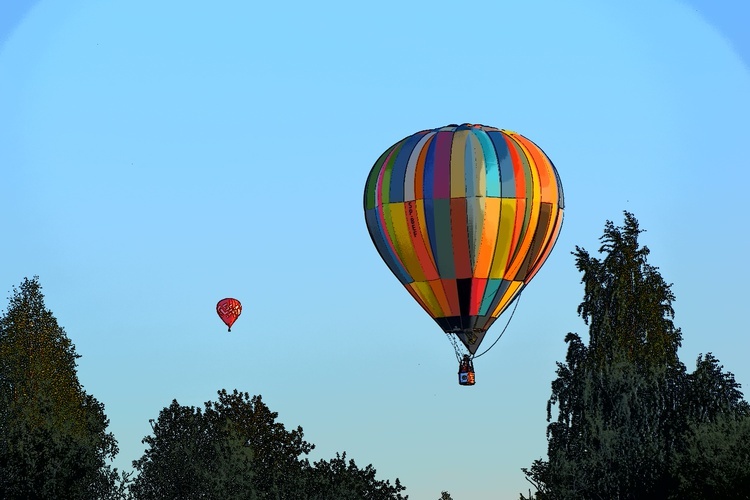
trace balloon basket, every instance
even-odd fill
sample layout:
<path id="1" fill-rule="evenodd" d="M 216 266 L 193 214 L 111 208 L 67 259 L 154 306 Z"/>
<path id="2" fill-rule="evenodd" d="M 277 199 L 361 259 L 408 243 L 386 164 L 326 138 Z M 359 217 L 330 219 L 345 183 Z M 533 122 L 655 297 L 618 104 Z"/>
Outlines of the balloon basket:
<path id="1" fill-rule="evenodd" d="M 475 385 L 475 371 L 469 371 L 465 372 L 458 372 L 458 379 L 459 385 L 466 386 L 471 386 Z"/>

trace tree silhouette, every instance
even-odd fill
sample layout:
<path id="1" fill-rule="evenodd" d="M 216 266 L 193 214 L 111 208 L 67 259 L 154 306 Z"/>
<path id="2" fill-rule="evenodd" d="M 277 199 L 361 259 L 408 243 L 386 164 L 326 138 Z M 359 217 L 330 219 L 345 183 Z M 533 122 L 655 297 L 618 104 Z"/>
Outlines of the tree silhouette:
<path id="1" fill-rule="evenodd" d="M 548 460 L 536 460 L 529 469 L 523 469 L 528 480 L 537 488 L 535 499 L 599 499 L 686 498 L 689 491 L 721 491 L 721 498 L 739 498 L 737 485 L 746 484 L 750 471 L 750 439 L 738 445 L 732 433 L 747 430 L 747 405 L 732 374 L 724 373 L 713 356 L 700 357 L 694 374 L 688 374 L 677 353 L 682 338 L 680 329 L 674 326 L 673 293 L 656 268 L 648 263 L 649 248 L 639 245 L 638 237 L 642 232 L 634 215 L 626 211 L 623 226 L 619 228 L 607 220 L 599 252 L 605 256 L 599 260 L 578 246 L 574 253 L 578 270 L 583 274 L 584 297 L 577 311 L 589 328 L 588 345 L 576 333 L 568 333 L 565 338 L 568 347 L 565 362 L 557 364 L 557 377 L 552 383 L 552 393 L 547 405 Z M 709 454 L 715 461 L 700 461 L 698 450 Z M 738 467 L 728 461 L 732 454 L 742 464 Z"/>
<path id="2" fill-rule="evenodd" d="M 117 473 L 105 463 L 119 451 L 114 436 L 106 431 L 109 423 L 102 404 L 84 391 L 77 377 L 75 347 L 44 302 L 38 278 L 25 279 L 18 288 L 14 287 L 7 311 L 0 319 L 0 498 L 99 498 L 107 496 L 114 489 Z"/>

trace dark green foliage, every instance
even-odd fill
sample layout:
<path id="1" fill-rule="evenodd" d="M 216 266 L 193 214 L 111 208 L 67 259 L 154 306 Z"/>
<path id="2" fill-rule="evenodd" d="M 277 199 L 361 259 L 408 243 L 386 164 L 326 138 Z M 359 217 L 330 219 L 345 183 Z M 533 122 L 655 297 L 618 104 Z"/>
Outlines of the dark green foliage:
<path id="1" fill-rule="evenodd" d="M 734 416 L 750 416 L 750 406 L 743 398 L 742 392 L 732 373 L 723 372 L 723 367 L 712 353 L 697 358 L 695 371 L 687 376 L 687 383 L 685 389 L 685 406 L 684 411 L 690 423 L 695 424 L 715 422 L 717 418 L 727 415 Z"/>
<path id="2" fill-rule="evenodd" d="M 677 355 L 682 333 L 674 326 L 673 293 L 656 268 L 647 263 L 648 249 L 639 245 L 637 236 L 642 232 L 634 216 L 626 211 L 624 226 L 618 227 L 608 220 L 602 239 L 603 260 L 595 258 L 582 248 L 576 247 L 576 266 L 583 274 L 584 298 L 577 310 L 589 327 L 588 346 L 577 334 L 569 333 L 565 338 L 568 348 L 565 363 L 559 363 L 547 408 L 548 426 L 548 459 L 535 461 L 524 473 L 537 490 L 536 499 L 596 499 L 685 498 L 688 490 L 708 492 L 712 487 L 728 493 L 747 479 L 750 461 L 742 457 L 749 445 L 736 443 L 731 432 L 742 432 L 748 415 L 748 406 L 731 374 L 726 374 L 713 356 L 700 357 L 695 373 L 687 374 Z M 732 453 L 744 460 L 739 466 L 726 462 Z M 699 461 L 700 453 L 708 453 L 713 460 Z"/>
<path id="3" fill-rule="evenodd" d="M 399 492 L 405 489 L 396 478 L 395 485 L 375 479 L 376 470 L 370 465 L 360 470 L 352 459 L 347 463 L 345 453 L 329 461 L 321 460 L 312 466 L 305 457 L 315 447 L 303 439 L 302 427 L 287 431 L 282 423 L 276 421 L 278 414 L 269 410 L 259 395 L 251 398 L 248 393 L 220 390 L 217 402 L 206 402 L 204 410 L 181 406 L 175 401 L 160 413 L 158 421 L 153 425 L 154 435 L 146 437 L 143 442 L 149 446 L 142 458 L 134 462 L 134 466 L 140 473 L 130 490 L 135 498 L 221 498 L 285 500 L 345 499 L 402 500 Z"/>
<path id="4" fill-rule="evenodd" d="M 680 444 L 680 452 L 672 470 L 678 484 L 677 498 L 690 500 L 708 498 L 737 499 L 750 499 L 750 406 L 742 397 L 739 384 L 735 380 L 733 374 L 724 371 L 718 360 L 711 353 L 697 357 L 695 372 L 688 374 L 683 403 L 686 429 Z"/>
<path id="5" fill-rule="evenodd" d="M 685 448 L 675 465 L 674 472 L 678 482 L 678 490 L 675 498 L 687 500 L 698 500 L 710 498 L 733 499 L 750 499 L 750 416 L 738 417 L 723 413 L 712 422 L 700 424 L 691 428 L 685 437 Z"/>
<path id="6" fill-rule="evenodd" d="M 133 463 L 135 469 L 140 473 L 130 488 L 133 497 L 139 499 L 159 499 L 170 498 L 191 499 L 196 498 L 257 499 L 252 484 L 253 475 L 250 466 L 252 451 L 233 422 L 214 412 L 203 412 L 198 408 L 182 406 L 174 400 L 170 406 L 162 410 L 156 423 L 152 423 L 154 434 L 145 438 L 143 442 L 149 446 L 143 457 Z"/>
<path id="7" fill-rule="evenodd" d="M 388 480 L 382 481 L 375 479 L 376 471 L 371 464 L 361 470 L 353 460 L 346 461 L 345 451 L 329 461 L 323 460 L 314 463 L 314 467 L 310 472 L 306 488 L 308 500 L 325 500 L 329 499 L 348 500 L 400 500 L 406 498 L 399 493 L 405 489 L 397 478 L 392 486 Z"/>
<path id="8" fill-rule="evenodd" d="M 593 360 L 599 366 L 611 361 L 628 360 L 642 366 L 646 364 L 680 368 L 677 356 L 677 350 L 681 342 L 681 333 L 673 324 L 674 311 L 672 307 L 674 296 L 669 285 L 665 282 L 656 268 L 647 263 L 648 248 L 639 246 L 638 237 L 642 231 L 633 215 L 625 211 L 625 225 L 617 228 L 611 221 L 607 221 L 599 252 L 606 254 L 602 260 L 590 256 L 586 250 L 576 246 L 576 268 L 583 273 L 584 298 L 578 309 L 578 313 L 589 327 L 589 346 Z"/>
<path id="9" fill-rule="evenodd" d="M 445 491 L 441 491 L 441 496 L 439 500 L 452 500 L 452 498 L 449 492 Z"/>
<path id="10" fill-rule="evenodd" d="M 0 319 L 0 498 L 59 498 L 74 499 L 105 498 L 114 491 L 118 476 L 104 461 L 115 456 L 118 450 L 114 436 L 106 431 L 109 423 L 102 404 L 84 391 L 77 378 L 75 347 L 45 305 L 37 277 L 32 280 L 25 279 L 18 289 L 14 288 L 7 311 Z"/>
<path id="11" fill-rule="evenodd" d="M 276 421 L 279 413 L 271 411 L 263 402 L 260 395 L 250 397 L 248 393 L 235 390 L 230 394 L 225 389 L 218 392 L 218 402 L 206 402 L 206 411 L 215 413 L 233 422 L 255 453 L 252 465 L 255 474 L 254 484 L 260 499 L 300 498 L 304 491 L 303 469 L 306 463 L 300 459 L 315 447 L 303 439 L 303 430 L 300 426 L 288 432 L 283 424 Z"/>

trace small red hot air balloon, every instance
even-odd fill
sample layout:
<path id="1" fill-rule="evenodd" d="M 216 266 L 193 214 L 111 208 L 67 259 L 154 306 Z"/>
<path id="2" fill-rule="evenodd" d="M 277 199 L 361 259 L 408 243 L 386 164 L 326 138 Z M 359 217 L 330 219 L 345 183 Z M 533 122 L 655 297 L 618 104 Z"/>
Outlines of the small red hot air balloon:
<path id="1" fill-rule="evenodd" d="M 217 303 L 216 309 L 219 316 L 227 326 L 230 333 L 231 331 L 231 327 L 241 314 L 242 310 L 242 306 L 239 300 L 232 298 L 224 298 Z"/>

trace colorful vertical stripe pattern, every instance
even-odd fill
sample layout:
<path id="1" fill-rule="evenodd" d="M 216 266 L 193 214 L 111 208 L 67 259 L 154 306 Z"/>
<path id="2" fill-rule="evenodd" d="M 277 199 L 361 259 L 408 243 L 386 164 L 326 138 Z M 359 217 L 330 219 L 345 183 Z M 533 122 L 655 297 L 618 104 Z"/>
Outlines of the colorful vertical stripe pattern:
<path id="1" fill-rule="evenodd" d="M 364 195 L 365 218 L 372 239 L 383 260 L 409 292 L 446 333 L 456 334 L 472 354 L 476 352 L 487 330 L 535 275 L 552 250 L 562 225 L 564 204 L 562 186 L 554 165 L 540 148 L 520 134 L 483 125 L 463 124 L 422 131 L 407 137 L 386 150 L 374 165 L 367 179 Z"/>

